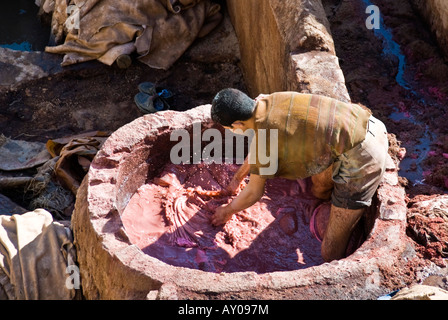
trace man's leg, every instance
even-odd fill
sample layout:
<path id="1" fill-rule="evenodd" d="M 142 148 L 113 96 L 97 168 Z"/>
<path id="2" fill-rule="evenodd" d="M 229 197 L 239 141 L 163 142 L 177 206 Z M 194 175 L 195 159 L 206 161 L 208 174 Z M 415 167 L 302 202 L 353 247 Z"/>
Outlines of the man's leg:
<path id="1" fill-rule="evenodd" d="M 321 252 L 323 259 L 327 262 L 345 257 L 345 254 L 349 239 L 354 229 L 362 216 L 364 212 L 364 208 L 356 210 L 341 208 L 331 205 L 330 218 L 322 241 Z"/>
<path id="2" fill-rule="evenodd" d="M 383 123 L 372 116 L 369 120 L 369 129 L 363 142 L 345 153 L 338 157 L 334 164 L 336 171 L 333 175 L 334 187 L 332 195 L 332 203 L 328 225 L 324 237 L 321 250 L 323 258 L 327 261 L 344 258 L 348 242 L 354 229 L 362 216 L 366 207 L 370 206 L 373 197 L 382 179 L 386 166 L 386 161 L 388 154 L 388 146 L 387 131 Z"/>
<path id="3" fill-rule="evenodd" d="M 330 167 L 318 174 L 311 177 L 312 184 L 311 191 L 314 196 L 319 199 L 326 200 L 330 200 L 331 196 L 334 185 L 332 178 L 333 172 L 333 165 L 330 165 Z"/>
<path id="4" fill-rule="evenodd" d="M 330 200 L 332 192 L 334 187 L 334 183 L 332 179 L 333 171 L 333 165 L 330 165 L 330 167 L 318 174 L 311 177 L 312 184 L 311 189 L 313 196 L 320 200 L 326 201 Z M 316 207 L 318 208 L 312 207 L 311 211 L 307 213 L 310 219 L 310 230 L 315 237 L 321 241 L 323 237 L 329 217 L 329 207 L 323 204 L 323 205 Z"/>

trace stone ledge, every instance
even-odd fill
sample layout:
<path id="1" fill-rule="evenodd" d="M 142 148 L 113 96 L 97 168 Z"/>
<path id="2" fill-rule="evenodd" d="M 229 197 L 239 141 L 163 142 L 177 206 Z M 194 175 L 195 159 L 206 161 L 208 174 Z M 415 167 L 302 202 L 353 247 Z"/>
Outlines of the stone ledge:
<path id="1" fill-rule="evenodd" d="M 323 94 L 344 101 L 350 101 L 345 82 L 335 51 L 330 29 L 321 1 L 291 0 L 268 0 L 264 1 L 252 0 L 228 0 L 229 12 L 239 40 L 242 62 L 242 67 L 248 86 L 249 94 L 254 97 L 261 93 L 269 93 L 289 90 L 302 92 Z"/>
<path id="2" fill-rule="evenodd" d="M 0 89 L 13 89 L 23 82 L 45 77 L 62 71 L 60 64 L 63 59 L 59 56 L 37 51 L 30 52 L 24 51 L 18 51 L 0 47 Z"/>

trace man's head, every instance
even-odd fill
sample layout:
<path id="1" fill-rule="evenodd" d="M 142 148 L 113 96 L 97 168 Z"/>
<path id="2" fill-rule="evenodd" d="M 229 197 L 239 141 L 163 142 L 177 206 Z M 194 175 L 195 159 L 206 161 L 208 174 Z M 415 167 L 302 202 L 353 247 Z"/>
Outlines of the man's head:
<path id="1" fill-rule="evenodd" d="M 221 91 L 216 95 L 212 102 L 211 115 L 213 121 L 227 127 L 231 127 L 235 122 L 242 121 L 246 121 L 252 118 L 256 103 L 255 101 L 239 90 L 230 88 Z"/>

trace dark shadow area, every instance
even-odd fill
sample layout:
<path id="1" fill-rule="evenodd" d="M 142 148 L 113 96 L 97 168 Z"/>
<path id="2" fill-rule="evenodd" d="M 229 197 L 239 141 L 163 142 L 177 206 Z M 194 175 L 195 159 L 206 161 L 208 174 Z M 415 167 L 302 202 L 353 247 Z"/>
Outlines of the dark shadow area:
<path id="1" fill-rule="evenodd" d="M 5 1 L 0 12 L 0 47 L 4 47 L 16 50 L 25 51 L 43 51 L 48 43 L 50 35 L 50 27 L 41 23 L 37 14 L 39 10 L 39 7 L 35 5 L 34 1 L 26 0 L 16 0 L 12 1 Z"/>

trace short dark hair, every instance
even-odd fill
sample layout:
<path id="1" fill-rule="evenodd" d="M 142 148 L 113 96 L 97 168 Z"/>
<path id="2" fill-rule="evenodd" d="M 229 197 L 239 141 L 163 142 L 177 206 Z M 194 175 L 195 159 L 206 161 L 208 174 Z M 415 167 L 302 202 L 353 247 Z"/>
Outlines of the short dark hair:
<path id="1" fill-rule="evenodd" d="M 228 89 L 221 90 L 215 97 L 212 102 L 211 115 L 213 121 L 224 126 L 231 126 L 236 121 L 244 121 L 249 119 L 253 116 L 253 112 L 255 108 L 255 100 L 252 99 L 240 90 L 231 88 L 226 88 Z"/>

